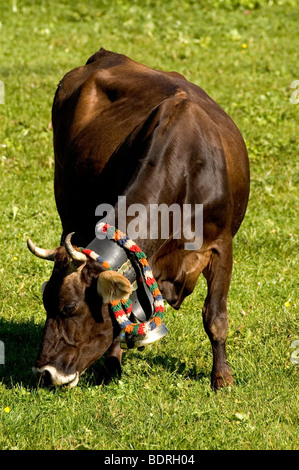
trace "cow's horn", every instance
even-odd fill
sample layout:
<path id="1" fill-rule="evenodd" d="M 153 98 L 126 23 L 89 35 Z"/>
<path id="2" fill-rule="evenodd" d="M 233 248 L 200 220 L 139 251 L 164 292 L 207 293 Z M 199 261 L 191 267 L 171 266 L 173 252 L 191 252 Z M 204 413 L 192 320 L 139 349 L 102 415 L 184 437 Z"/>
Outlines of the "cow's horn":
<path id="1" fill-rule="evenodd" d="M 72 232 L 68 234 L 65 239 L 65 247 L 68 254 L 73 260 L 83 263 L 84 262 L 88 259 L 87 258 L 85 254 L 78 251 L 72 246 L 71 241 L 71 239 L 72 235 L 76 232 Z"/>
<path id="2" fill-rule="evenodd" d="M 27 245 L 30 251 L 36 256 L 40 258 L 49 260 L 54 261 L 54 254 L 55 250 L 45 249 L 40 248 L 35 245 L 31 240 L 29 237 L 27 240 Z"/>

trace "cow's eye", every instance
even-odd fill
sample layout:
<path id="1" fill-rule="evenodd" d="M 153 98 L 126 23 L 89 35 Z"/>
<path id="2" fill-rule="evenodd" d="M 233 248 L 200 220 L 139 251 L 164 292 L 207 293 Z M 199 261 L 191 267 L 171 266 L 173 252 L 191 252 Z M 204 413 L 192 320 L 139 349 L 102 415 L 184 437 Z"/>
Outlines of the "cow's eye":
<path id="1" fill-rule="evenodd" d="M 73 314 L 78 304 L 77 302 L 74 302 L 64 305 L 63 309 L 63 313 L 66 315 L 70 315 Z"/>

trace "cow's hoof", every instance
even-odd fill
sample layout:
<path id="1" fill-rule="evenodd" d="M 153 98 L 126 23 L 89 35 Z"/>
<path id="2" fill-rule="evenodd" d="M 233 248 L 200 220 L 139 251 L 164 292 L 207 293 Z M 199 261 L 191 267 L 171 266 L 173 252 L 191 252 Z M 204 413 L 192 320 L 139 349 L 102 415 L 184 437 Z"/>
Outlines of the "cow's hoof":
<path id="1" fill-rule="evenodd" d="M 98 379 L 99 384 L 100 383 L 107 384 L 113 380 L 116 379 L 120 379 L 121 377 L 121 366 L 119 361 L 116 357 L 112 356 L 107 358 L 103 366 L 100 371 Z"/>
<path id="2" fill-rule="evenodd" d="M 212 389 L 216 391 L 222 388 L 235 384 L 234 379 L 230 370 L 229 371 L 225 371 L 221 373 L 213 374 L 212 373 L 211 383 Z"/>

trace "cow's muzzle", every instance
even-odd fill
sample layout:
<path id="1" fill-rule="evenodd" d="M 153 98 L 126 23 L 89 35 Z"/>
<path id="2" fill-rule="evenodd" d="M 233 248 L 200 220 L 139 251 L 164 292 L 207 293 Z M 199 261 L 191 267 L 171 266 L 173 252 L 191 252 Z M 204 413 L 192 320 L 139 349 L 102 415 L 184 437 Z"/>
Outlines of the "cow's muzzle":
<path id="1" fill-rule="evenodd" d="M 64 385 L 70 388 L 75 387 L 79 380 L 79 373 L 77 372 L 69 375 L 65 375 L 59 372 L 55 367 L 50 365 L 47 365 L 40 368 L 33 368 L 33 371 L 38 378 L 39 385 L 47 387 L 55 387 Z"/>

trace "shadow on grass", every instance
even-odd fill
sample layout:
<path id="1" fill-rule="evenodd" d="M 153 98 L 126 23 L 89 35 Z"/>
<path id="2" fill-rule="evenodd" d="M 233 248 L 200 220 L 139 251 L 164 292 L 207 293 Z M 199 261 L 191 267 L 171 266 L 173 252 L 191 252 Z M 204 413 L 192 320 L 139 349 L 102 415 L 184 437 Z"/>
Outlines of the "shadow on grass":
<path id="1" fill-rule="evenodd" d="M 166 371 L 172 375 L 183 380 L 188 379 L 195 382 L 207 379 L 210 379 L 210 371 L 207 371 L 205 367 L 199 369 L 193 364 L 190 365 L 176 357 L 168 357 L 167 354 L 157 356 L 153 353 L 152 357 L 140 358 L 138 362 L 144 361 L 153 370 L 150 372 L 146 371 L 146 378 L 150 375 L 159 375 L 163 374 L 163 370 Z M 120 378 L 127 381 L 131 381 L 132 379 L 131 373 L 126 377 L 126 367 L 131 359 L 123 357 L 122 368 L 122 373 L 121 378 L 116 372 L 108 379 L 106 378 L 103 382 L 103 369 L 105 357 L 104 355 L 103 357 L 86 370 L 80 379 L 79 386 L 86 387 L 91 387 L 101 385 L 108 385 L 112 383 L 118 384 Z M 145 373 L 140 370 L 137 375 L 142 375 Z"/>
<path id="2" fill-rule="evenodd" d="M 17 385 L 32 388 L 36 388 L 36 380 L 32 372 L 32 368 L 37 357 L 42 337 L 43 327 L 32 322 L 18 323 L 12 320 L 8 321 L 0 319 L 0 339 L 4 345 L 4 360 L 4 364 L 0 364 L 0 381 L 8 387 L 13 387 Z"/>
<path id="3" fill-rule="evenodd" d="M 155 355 L 154 352 L 152 356 L 148 356 L 144 359 L 147 363 L 154 371 L 158 369 L 160 370 L 162 369 L 166 370 L 172 374 L 176 374 L 183 378 L 187 378 L 198 381 L 211 375 L 203 368 L 198 368 L 190 359 L 190 364 L 180 358 L 174 356 L 170 356 L 165 353 L 164 355 Z"/>
<path id="4" fill-rule="evenodd" d="M 36 325 L 33 321 L 29 322 L 19 323 L 12 320 L 8 321 L 0 318 L 0 340 L 4 345 L 4 364 L 0 364 L 0 381 L 7 387 L 23 386 L 27 388 L 35 389 L 37 386 L 36 378 L 32 372 L 32 368 L 38 355 L 43 333 L 43 325 Z M 194 364 L 185 362 L 180 358 L 167 355 L 166 353 L 157 355 L 153 352 L 152 355 L 145 357 L 141 353 L 136 351 L 140 361 L 146 361 L 152 370 L 154 374 L 162 369 L 166 370 L 171 373 L 194 380 L 200 380 L 210 375 L 203 368 L 199 368 Z M 87 382 L 91 386 L 98 385 L 101 381 L 102 369 L 106 354 L 88 369 L 84 374 L 83 382 Z M 123 369 L 128 361 L 136 359 L 135 355 L 130 357 L 123 356 Z M 118 382 L 118 376 L 110 377 L 114 381 Z"/>

